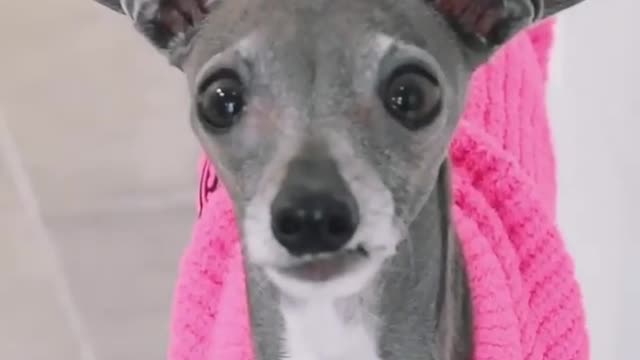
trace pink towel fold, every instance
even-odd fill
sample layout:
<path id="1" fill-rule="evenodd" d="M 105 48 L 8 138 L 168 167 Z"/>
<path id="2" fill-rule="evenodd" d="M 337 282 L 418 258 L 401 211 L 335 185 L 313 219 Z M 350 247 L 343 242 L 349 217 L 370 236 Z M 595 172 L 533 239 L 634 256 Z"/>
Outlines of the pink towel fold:
<path id="1" fill-rule="evenodd" d="M 513 40 L 474 75 L 466 110 L 451 147 L 450 154 L 454 167 L 454 218 L 468 266 L 474 312 L 475 360 L 586 360 L 590 356 L 580 290 L 575 279 L 572 261 L 565 248 L 555 223 L 555 166 L 545 102 L 545 87 L 549 54 L 552 41 L 552 22 L 546 22 L 524 32 Z M 207 160 L 203 158 L 201 170 L 200 217 L 195 225 L 193 239 L 183 256 L 175 298 L 169 356 L 170 360 L 253 360 L 248 321 L 248 311 L 238 234 L 229 197 Z"/>

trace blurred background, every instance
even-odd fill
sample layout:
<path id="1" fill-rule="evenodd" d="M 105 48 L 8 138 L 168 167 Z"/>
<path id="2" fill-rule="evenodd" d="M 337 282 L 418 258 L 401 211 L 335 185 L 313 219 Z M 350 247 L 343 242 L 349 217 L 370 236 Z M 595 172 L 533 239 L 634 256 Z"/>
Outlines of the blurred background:
<path id="1" fill-rule="evenodd" d="M 0 201 L 0 360 L 121 360 L 160 359 L 165 357 L 171 298 L 179 256 L 190 235 L 190 228 L 195 214 L 197 146 L 187 123 L 187 99 L 182 77 L 137 34 L 126 20 L 89 0 L 38 1 L 4 0 L 0 1 Z M 575 261 L 586 300 L 594 359 L 638 360 L 636 341 L 640 332 L 640 283 L 637 279 L 640 229 L 640 90 L 640 42 L 633 38 L 640 3 L 633 0 L 590 1 L 560 18 L 549 93 L 559 160 L 559 221 Z"/>

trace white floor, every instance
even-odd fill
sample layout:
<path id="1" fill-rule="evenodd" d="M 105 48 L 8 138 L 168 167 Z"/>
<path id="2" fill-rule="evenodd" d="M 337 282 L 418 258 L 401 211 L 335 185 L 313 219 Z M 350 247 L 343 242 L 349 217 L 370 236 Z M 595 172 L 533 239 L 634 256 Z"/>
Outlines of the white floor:
<path id="1" fill-rule="evenodd" d="M 53 1 L 4 1 L 0 3 L 0 162 L 0 359 L 25 360 L 121 360 L 160 359 L 164 357 L 172 290 L 178 256 L 189 236 L 194 213 L 197 148 L 185 120 L 186 104 L 181 78 L 131 30 L 126 22 L 87 0 Z M 640 282 L 635 277 L 640 232 L 634 226 L 640 219 L 640 152 L 635 141 L 640 131 L 640 92 L 633 87 L 640 82 L 640 41 L 632 38 L 640 2 L 629 0 L 590 1 L 561 19 L 550 94 L 560 168 L 560 221 L 576 262 L 586 299 L 593 346 L 593 359 L 638 360 L 634 344 L 640 330 Z"/>

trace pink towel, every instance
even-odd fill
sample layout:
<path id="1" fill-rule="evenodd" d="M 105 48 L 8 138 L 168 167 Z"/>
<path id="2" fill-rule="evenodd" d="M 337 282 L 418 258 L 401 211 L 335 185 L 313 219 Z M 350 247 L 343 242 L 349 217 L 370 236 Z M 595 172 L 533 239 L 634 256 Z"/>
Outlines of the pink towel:
<path id="1" fill-rule="evenodd" d="M 454 168 L 454 217 L 470 275 L 474 316 L 475 360 L 584 360 L 590 357 L 580 290 L 575 279 L 572 261 L 565 248 L 555 223 L 555 166 L 545 102 L 545 88 L 549 52 L 552 42 L 552 22 L 547 22 L 520 34 L 475 74 L 466 110 L 450 150 Z M 229 197 L 207 160 L 203 160 L 201 171 L 200 217 L 195 225 L 193 239 L 182 260 L 175 298 L 169 356 L 170 360 L 253 360 L 247 312 L 247 303 L 238 234 Z"/>

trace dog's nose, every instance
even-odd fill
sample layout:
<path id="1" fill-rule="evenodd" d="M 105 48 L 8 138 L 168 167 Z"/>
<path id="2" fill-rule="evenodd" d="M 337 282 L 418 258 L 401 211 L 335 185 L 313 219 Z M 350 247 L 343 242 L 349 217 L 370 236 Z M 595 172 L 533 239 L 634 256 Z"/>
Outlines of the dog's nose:
<path id="1" fill-rule="evenodd" d="M 307 193 L 294 200 L 288 201 L 286 205 L 280 206 L 273 214 L 273 233 L 280 244 L 293 254 L 298 255 L 311 254 L 336 251 L 343 247 L 352 237 L 357 226 L 357 220 L 355 214 L 350 210 L 349 199 L 340 199 L 326 193 Z"/>
<path id="2" fill-rule="evenodd" d="M 303 159 L 294 161 L 289 166 L 289 171 L 280 191 L 273 202 L 271 210 L 272 216 L 272 231 L 278 242 L 292 254 L 297 256 L 311 254 L 334 252 L 340 249 L 351 239 L 355 232 L 359 222 L 358 209 L 355 199 L 340 175 L 335 164 L 328 160 L 318 161 Z"/>

